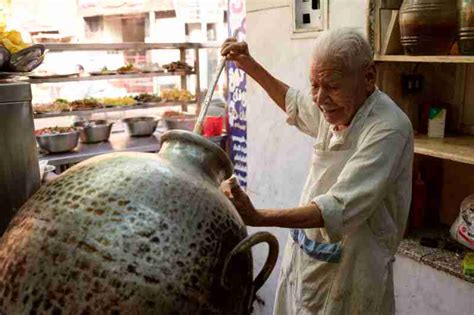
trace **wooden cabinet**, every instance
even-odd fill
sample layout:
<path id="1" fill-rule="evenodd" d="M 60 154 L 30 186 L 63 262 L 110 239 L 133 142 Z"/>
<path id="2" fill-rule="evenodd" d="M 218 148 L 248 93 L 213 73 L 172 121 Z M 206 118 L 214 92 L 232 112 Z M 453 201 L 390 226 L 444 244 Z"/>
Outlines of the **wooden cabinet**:
<path id="1" fill-rule="evenodd" d="M 457 55 L 457 46 L 452 47 L 450 55 L 422 56 L 409 56 L 404 54 L 400 41 L 400 33 L 397 18 L 397 1 L 381 0 L 369 0 L 368 13 L 367 33 L 372 46 L 377 67 L 377 86 L 390 96 L 408 115 L 415 131 L 415 151 L 414 178 L 418 179 L 421 173 L 427 193 L 418 197 L 415 188 L 413 198 L 425 201 L 423 228 L 411 229 L 399 248 L 399 254 L 448 273 L 470 282 L 474 282 L 474 278 L 463 275 L 460 262 L 467 249 L 455 253 L 442 247 L 430 248 L 420 245 L 420 237 L 426 237 L 428 230 L 432 230 L 430 236 L 445 242 L 451 242 L 448 232 L 448 228 L 458 216 L 461 201 L 469 195 L 474 193 L 474 56 Z M 429 106 L 442 106 L 447 108 L 445 138 L 430 138 L 424 133 L 422 113 Z M 408 93 L 401 80 L 411 75 L 422 76 L 422 89 L 413 93 Z M 408 304 L 414 302 L 410 297 Z M 417 253 L 423 253 L 418 258 Z"/>
<path id="2" fill-rule="evenodd" d="M 448 105 L 447 136 L 443 139 L 428 138 L 422 135 L 416 137 L 416 153 L 474 165 L 474 56 L 453 55 L 445 56 L 405 56 L 402 51 L 395 55 L 382 54 L 382 47 L 384 42 L 391 33 L 389 29 L 394 6 L 393 1 L 371 0 L 369 4 L 368 17 L 368 35 L 374 50 L 374 59 L 377 63 L 378 77 L 377 81 L 379 88 L 391 96 L 407 113 L 411 119 L 415 130 L 417 131 L 419 106 L 426 102 L 432 105 L 436 105 L 442 103 Z M 419 74 L 423 76 L 424 84 L 423 91 L 417 94 L 404 94 L 400 77 L 405 74 Z"/>

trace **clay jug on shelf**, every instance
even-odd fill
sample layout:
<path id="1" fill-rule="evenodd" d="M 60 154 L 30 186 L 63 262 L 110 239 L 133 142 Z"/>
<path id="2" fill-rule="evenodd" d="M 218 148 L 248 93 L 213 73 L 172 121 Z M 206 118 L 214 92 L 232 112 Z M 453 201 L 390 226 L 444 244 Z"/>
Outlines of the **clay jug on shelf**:
<path id="1" fill-rule="evenodd" d="M 468 55 L 474 55 L 474 0 L 459 0 L 459 49 L 461 54 Z"/>
<path id="2" fill-rule="evenodd" d="M 69 169 L 52 182 L 42 187 L 19 211 L 0 241 L 0 313 L 9 314 L 47 313 L 74 314 L 250 314 L 255 294 L 271 273 L 278 255 L 278 241 L 269 233 L 261 231 L 248 237 L 246 228 L 233 205 L 219 189 L 220 182 L 232 175 L 232 164 L 221 148 L 202 137 L 186 131 L 170 131 L 161 136 L 162 146 L 159 154 L 143 153 L 112 153 L 89 159 Z M 259 243 L 268 243 L 269 253 L 265 265 L 254 281 L 251 247 Z"/>
<path id="3" fill-rule="evenodd" d="M 458 28 L 457 7 L 456 0 L 404 0 L 400 9 L 400 17 L 399 19 L 402 45 L 407 55 L 448 55 L 451 47 L 456 38 Z"/>

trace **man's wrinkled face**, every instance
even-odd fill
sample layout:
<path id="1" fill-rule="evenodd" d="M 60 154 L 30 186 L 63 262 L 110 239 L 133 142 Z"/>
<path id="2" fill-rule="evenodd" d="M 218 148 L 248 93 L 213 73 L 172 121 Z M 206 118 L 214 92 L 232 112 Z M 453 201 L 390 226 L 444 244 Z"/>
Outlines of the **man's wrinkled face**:
<path id="1" fill-rule="evenodd" d="M 325 118 L 330 124 L 338 126 L 348 126 L 356 112 L 361 107 L 367 96 L 366 91 L 366 79 L 363 71 L 349 71 L 336 63 L 324 62 L 314 62 L 311 67 L 311 72 L 310 77 L 312 98 L 315 105 L 319 107 Z"/>

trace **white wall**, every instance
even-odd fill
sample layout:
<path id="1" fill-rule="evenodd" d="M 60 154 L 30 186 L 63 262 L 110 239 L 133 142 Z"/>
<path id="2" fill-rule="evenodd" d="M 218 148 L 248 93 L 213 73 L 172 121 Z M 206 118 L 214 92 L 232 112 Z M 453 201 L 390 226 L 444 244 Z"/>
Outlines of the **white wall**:
<path id="1" fill-rule="evenodd" d="M 117 17 L 109 17 L 105 16 L 104 19 L 104 26 L 101 37 L 100 41 L 104 43 L 121 43 L 122 41 L 122 19 Z"/>
<path id="2" fill-rule="evenodd" d="M 308 169 L 313 140 L 285 123 L 286 116 L 267 96 L 255 82 L 249 79 L 247 97 L 248 143 L 248 193 L 257 207 L 269 207 L 280 208 L 297 206 Z M 269 1 L 247 0 L 247 40 L 252 54 L 260 62 L 275 76 L 290 85 L 299 88 L 309 88 L 309 62 L 314 39 L 291 39 L 291 9 L 288 0 Z M 359 28 L 365 32 L 366 23 L 365 19 L 367 0 L 330 0 L 329 15 L 329 27 L 349 26 Z M 255 314 L 271 314 L 279 270 L 279 264 L 271 277 L 257 294 L 265 300 L 265 307 L 255 306 Z M 287 237 L 287 230 L 279 229 L 267 229 L 278 237 L 282 253 Z M 257 270 L 266 257 L 266 248 L 262 246 L 254 251 Z M 256 231 L 250 228 L 249 232 Z"/>
<path id="3" fill-rule="evenodd" d="M 84 28 L 82 18 L 80 18 L 77 12 L 77 7 L 76 0 L 11 0 L 11 16 L 8 22 L 8 28 L 15 29 L 22 31 L 28 31 L 31 26 L 36 30 L 52 30 L 60 30 L 61 34 L 68 35 L 73 35 L 79 37 L 83 37 Z"/>

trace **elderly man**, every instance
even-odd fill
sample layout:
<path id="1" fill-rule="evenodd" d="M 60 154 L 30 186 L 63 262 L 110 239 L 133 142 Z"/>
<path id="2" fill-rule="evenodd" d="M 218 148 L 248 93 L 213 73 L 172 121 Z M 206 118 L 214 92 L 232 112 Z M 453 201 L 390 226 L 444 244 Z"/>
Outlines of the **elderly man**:
<path id="1" fill-rule="evenodd" d="M 291 228 L 284 255 L 274 310 L 275 314 L 394 314 L 394 300 L 392 265 L 397 248 L 403 235 L 410 207 L 413 148 L 413 135 L 410 122 L 406 116 L 389 97 L 375 87 L 376 72 L 369 44 L 361 35 L 349 28 L 323 32 L 317 39 L 310 70 L 311 93 L 305 94 L 276 79 L 251 57 L 246 43 L 228 39 L 223 45 L 221 54 L 236 64 L 262 86 L 275 103 L 288 114 L 288 123 L 295 126 L 301 131 L 316 138 L 309 172 L 299 206 L 291 209 L 255 209 L 248 197 L 234 182 L 228 180 L 226 192 L 247 225 Z"/>

